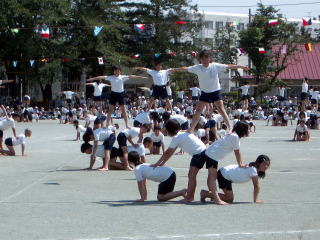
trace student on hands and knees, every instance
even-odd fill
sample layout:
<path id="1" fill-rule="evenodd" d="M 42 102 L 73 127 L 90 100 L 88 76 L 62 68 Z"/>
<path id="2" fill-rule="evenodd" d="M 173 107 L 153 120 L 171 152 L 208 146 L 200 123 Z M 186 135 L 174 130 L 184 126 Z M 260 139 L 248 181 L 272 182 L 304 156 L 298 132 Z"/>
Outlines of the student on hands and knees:
<path id="1" fill-rule="evenodd" d="M 11 156 L 15 156 L 15 153 L 14 146 L 20 145 L 21 143 L 22 151 L 22 156 L 26 156 L 25 151 L 25 142 L 26 138 L 31 137 L 32 133 L 33 132 L 29 129 L 25 129 L 24 134 L 19 135 L 16 139 L 15 137 L 5 139 L 5 143 L 8 149 L 9 150 L 6 150 L 0 149 L 0 153 L 6 155 Z"/>

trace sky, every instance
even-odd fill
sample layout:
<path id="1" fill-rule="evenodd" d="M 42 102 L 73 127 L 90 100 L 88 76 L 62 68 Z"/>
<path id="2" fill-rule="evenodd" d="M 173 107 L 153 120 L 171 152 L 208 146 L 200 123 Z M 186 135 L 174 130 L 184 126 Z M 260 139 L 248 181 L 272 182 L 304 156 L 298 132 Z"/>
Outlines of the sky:
<path id="1" fill-rule="evenodd" d="M 298 4 L 303 3 L 303 5 L 283 6 L 275 6 L 276 9 L 280 9 L 280 12 L 285 16 L 283 17 L 291 18 L 314 17 L 318 18 L 320 14 L 320 1 L 312 0 L 268 0 L 262 0 L 261 2 L 265 5 L 290 4 Z M 218 6 L 256 6 L 259 1 L 255 0 L 229 0 L 225 1 L 209 0 L 191 0 L 192 4 L 197 4 L 200 10 L 215 12 L 240 13 L 248 13 L 249 7 L 215 7 Z M 255 12 L 256 7 L 251 7 L 253 15 Z M 202 6 L 216 6 L 214 7 L 200 7 Z M 307 3 L 314 3 L 312 4 L 305 4 Z"/>

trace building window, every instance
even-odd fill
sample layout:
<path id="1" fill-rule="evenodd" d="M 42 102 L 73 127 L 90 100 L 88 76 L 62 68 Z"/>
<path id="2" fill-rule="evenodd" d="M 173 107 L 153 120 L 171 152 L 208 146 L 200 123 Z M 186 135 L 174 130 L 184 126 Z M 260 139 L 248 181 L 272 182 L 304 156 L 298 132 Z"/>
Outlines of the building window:
<path id="1" fill-rule="evenodd" d="M 240 30 L 244 30 L 245 24 L 243 23 L 239 23 L 237 26 L 237 30 L 242 31 Z"/>
<path id="2" fill-rule="evenodd" d="M 205 28 L 208 29 L 213 29 L 213 21 L 205 21 L 204 24 Z"/>
<path id="3" fill-rule="evenodd" d="M 222 30 L 223 28 L 223 22 L 217 21 L 216 24 L 216 30 Z"/>

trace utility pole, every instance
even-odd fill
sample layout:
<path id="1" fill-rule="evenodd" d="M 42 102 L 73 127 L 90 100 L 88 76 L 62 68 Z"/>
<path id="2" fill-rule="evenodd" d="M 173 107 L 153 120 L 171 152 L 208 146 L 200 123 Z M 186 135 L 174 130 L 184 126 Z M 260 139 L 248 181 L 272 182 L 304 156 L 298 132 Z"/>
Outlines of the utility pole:
<path id="1" fill-rule="evenodd" d="M 249 8 L 249 26 L 251 23 L 251 8 Z M 251 67 L 251 61 L 249 55 L 248 57 L 248 64 L 249 70 Z"/>

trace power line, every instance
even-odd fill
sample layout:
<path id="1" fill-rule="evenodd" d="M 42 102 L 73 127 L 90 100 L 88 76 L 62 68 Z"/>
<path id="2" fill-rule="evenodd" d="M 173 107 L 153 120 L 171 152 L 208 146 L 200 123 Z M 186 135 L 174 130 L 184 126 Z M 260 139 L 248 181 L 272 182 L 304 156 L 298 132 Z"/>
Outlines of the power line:
<path id="1" fill-rule="evenodd" d="M 206 7 L 211 8 L 211 7 L 220 8 L 241 8 L 245 7 L 246 8 L 257 7 L 257 5 L 241 5 L 243 6 L 238 5 L 234 6 L 227 5 L 210 5 L 206 6 L 197 6 L 202 8 Z M 273 6 L 277 7 L 282 6 L 292 6 L 307 5 L 320 4 L 320 2 L 305 2 L 303 3 L 291 3 L 281 4 L 267 5 L 264 6 Z"/>

